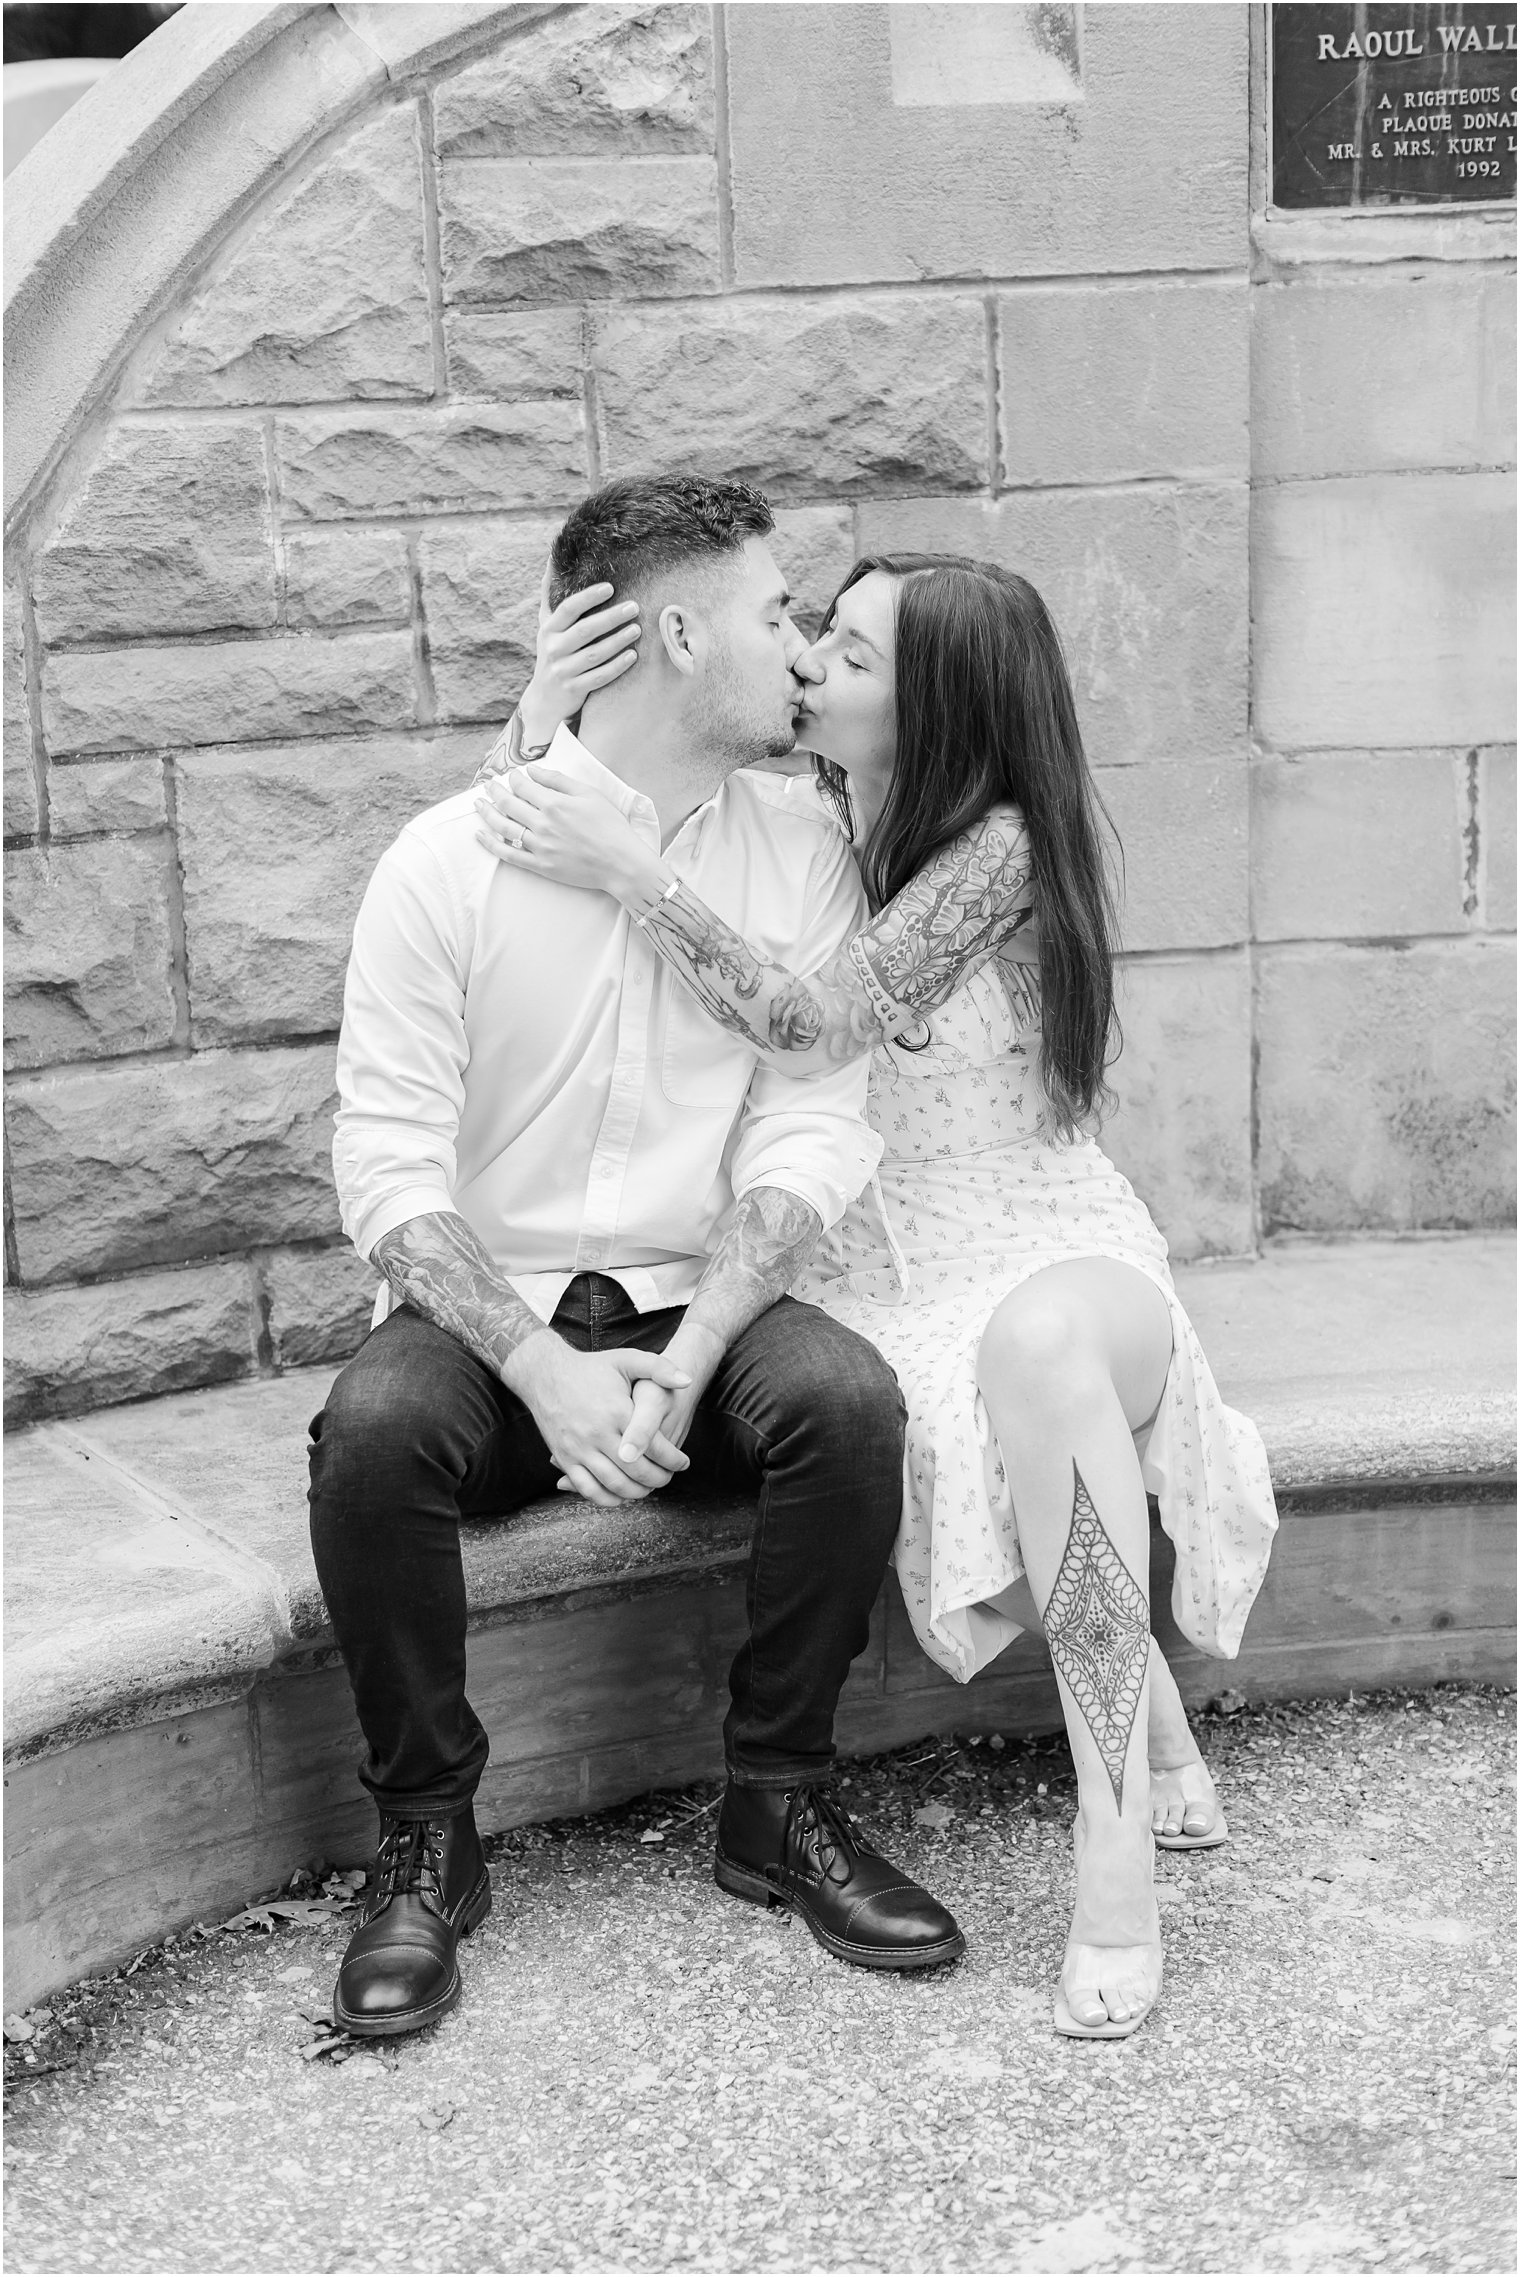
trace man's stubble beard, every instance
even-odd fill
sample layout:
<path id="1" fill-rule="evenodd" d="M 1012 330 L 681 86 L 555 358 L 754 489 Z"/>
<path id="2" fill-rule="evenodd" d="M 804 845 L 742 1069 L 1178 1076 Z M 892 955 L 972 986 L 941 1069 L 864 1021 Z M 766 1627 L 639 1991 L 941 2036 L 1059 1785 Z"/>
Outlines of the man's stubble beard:
<path id="1" fill-rule="evenodd" d="M 727 652 L 714 652 L 696 724 L 703 749 L 722 778 L 742 768 L 789 755 L 796 749 L 795 724 L 785 711 L 779 721 L 773 710 L 764 721 L 757 717 L 746 689 Z"/>

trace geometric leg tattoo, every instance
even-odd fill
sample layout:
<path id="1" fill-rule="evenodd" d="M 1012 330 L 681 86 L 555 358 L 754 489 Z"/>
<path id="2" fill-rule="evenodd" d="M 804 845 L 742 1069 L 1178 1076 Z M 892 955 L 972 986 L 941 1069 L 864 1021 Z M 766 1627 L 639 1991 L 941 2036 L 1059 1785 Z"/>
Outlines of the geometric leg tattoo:
<path id="1" fill-rule="evenodd" d="M 1149 1614 L 1145 1598 L 1110 1541 L 1074 1463 L 1074 1506 L 1069 1538 L 1042 1622 L 1055 1666 L 1080 1707 L 1109 1776 L 1117 1808 L 1122 1813 L 1123 1772 L 1129 1740 L 1147 1669 L 1150 1641 Z"/>

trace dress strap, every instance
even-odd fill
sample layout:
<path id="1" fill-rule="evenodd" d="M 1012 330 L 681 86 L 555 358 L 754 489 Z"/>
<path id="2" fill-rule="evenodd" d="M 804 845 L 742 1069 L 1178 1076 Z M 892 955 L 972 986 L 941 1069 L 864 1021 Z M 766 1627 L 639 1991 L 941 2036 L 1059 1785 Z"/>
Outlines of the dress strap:
<path id="1" fill-rule="evenodd" d="M 870 1189 L 878 1211 L 889 1250 L 892 1257 L 900 1299 L 905 1301 L 912 1295 L 912 1273 L 893 1226 L 878 1170 L 871 1176 Z"/>

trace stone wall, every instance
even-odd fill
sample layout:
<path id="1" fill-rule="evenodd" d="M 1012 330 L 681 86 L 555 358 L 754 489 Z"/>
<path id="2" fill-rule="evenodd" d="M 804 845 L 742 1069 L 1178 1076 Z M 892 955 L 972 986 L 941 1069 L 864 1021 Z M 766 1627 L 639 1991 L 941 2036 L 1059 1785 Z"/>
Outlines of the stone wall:
<path id="1" fill-rule="evenodd" d="M 1457 264 L 1304 267 L 1257 235 L 1253 245 L 1248 14 L 1236 7 L 188 8 L 139 53 L 198 36 L 192 18 L 280 19 L 213 100 L 235 117 L 239 86 L 297 85 L 272 111 L 294 139 L 264 156 L 256 133 L 208 156 L 204 237 L 109 351 L 8 518 L 5 589 L 8 1415 L 14 1420 L 336 1357 L 350 1351 L 368 1314 L 373 1277 L 341 1244 L 328 1164 L 334 1046 L 348 933 L 373 860 L 411 812 L 460 788 L 530 663 L 534 599 L 548 537 L 589 484 L 633 467 L 741 472 L 780 508 L 778 545 L 807 611 L 862 548 L 941 545 L 990 556 L 1029 573 L 1046 592 L 1068 645 L 1092 760 L 1127 864 L 1122 1107 L 1108 1137 L 1182 1256 L 1249 1252 L 1265 1231 L 1490 1224 L 1513 1207 L 1506 935 L 1513 934 L 1512 683 L 1505 679 L 1513 361 L 1503 248 Z M 212 197 L 212 163 L 264 167 Z M 1188 87 L 1187 164 L 1178 164 L 1176 90 Z"/>

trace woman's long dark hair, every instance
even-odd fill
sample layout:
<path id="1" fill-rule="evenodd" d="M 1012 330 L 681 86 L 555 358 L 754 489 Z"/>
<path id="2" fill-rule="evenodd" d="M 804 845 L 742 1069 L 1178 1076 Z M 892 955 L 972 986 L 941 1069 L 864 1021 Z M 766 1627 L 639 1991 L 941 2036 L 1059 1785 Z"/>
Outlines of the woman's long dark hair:
<path id="1" fill-rule="evenodd" d="M 1027 580 L 990 563 L 945 554 L 868 555 L 854 565 L 833 603 L 859 579 L 878 570 L 896 583 L 896 765 L 883 809 L 859 859 L 872 909 L 889 902 L 935 853 L 1001 801 L 1018 806 L 1030 842 L 1042 999 L 1040 1076 L 1062 1130 L 1112 1102 L 1104 1071 L 1120 1042 L 1113 987 L 1116 916 L 1097 820 L 1113 827 L 1087 766 L 1059 636 L 1039 595 Z M 839 795 L 838 769 L 820 767 L 825 783 Z"/>

